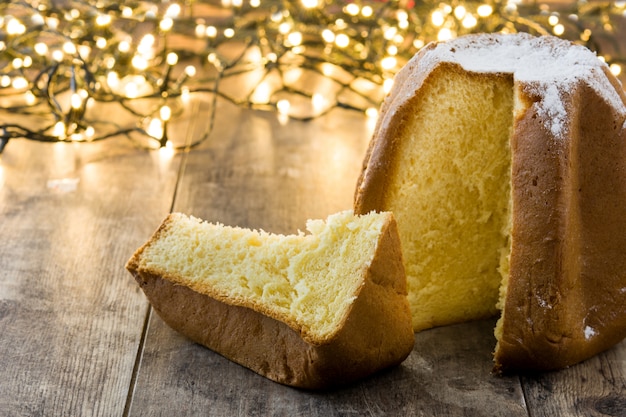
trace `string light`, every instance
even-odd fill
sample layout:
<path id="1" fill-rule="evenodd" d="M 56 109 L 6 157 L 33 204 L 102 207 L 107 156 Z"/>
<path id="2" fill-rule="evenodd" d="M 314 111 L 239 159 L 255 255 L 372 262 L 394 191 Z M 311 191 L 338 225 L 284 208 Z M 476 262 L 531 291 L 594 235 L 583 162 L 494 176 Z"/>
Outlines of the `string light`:
<path id="1" fill-rule="evenodd" d="M 371 119 L 386 93 L 391 89 L 394 75 L 417 51 L 431 41 L 448 39 L 474 32 L 519 31 L 560 36 L 586 46 L 597 52 L 616 76 L 623 76 L 626 57 L 617 41 L 619 24 L 626 20 L 626 1 L 591 2 L 580 0 L 556 7 L 530 0 L 392 0 L 388 1 L 366 0 L 345 1 L 339 4 L 330 0 L 223 0 L 219 2 L 207 0 L 130 0 L 121 5 L 119 0 L 66 0 L 23 0 L 0 4 L 0 110 L 13 116 L 0 118 L 0 152 L 11 138 L 25 138 L 42 141 L 96 141 L 123 134 L 151 147 L 173 147 L 167 132 L 173 122 L 199 95 L 210 96 L 210 117 L 196 144 L 207 138 L 212 129 L 217 97 L 251 109 L 274 110 L 280 118 L 311 119 L 337 107 L 362 111 Z M 110 121 L 96 104 L 115 105 L 130 115 L 126 124 Z M 610 47 L 606 53 L 597 39 L 603 39 Z"/>

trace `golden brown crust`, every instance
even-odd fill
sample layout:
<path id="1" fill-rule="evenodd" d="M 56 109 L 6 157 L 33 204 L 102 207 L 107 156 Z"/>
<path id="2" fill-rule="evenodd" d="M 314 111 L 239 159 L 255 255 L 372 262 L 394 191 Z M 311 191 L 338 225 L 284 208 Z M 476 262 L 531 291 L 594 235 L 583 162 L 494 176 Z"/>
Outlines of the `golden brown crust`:
<path id="1" fill-rule="evenodd" d="M 412 103 L 419 99 L 420 90 L 426 79 L 431 76 L 431 72 L 425 73 L 420 72 L 418 66 L 419 58 L 435 47 L 433 43 L 422 48 L 419 52 L 395 78 L 393 88 L 382 104 L 377 122 L 364 159 L 361 172 L 358 179 L 354 199 L 354 211 L 358 214 L 364 214 L 374 211 L 380 211 L 384 201 L 384 192 L 390 176 L 395 152 L 396 141 L 407 117 L 406 113 L 412 111 Z M 443 62 L 444 66 L 449 65 Z"/>
<path id="2" fill-rule="evenodd" d="M 566 99 L 569 112 L 572 116 L 568 124 L 569 140 L 560 140 L 551 136 L 536 123 L 537 116 L 532 107 L 517 120 L 512 142 L 513 222 L 510 278 L 503 317 L 503 332 L 495 356 L 496 370 L 548 370 L 562 368 L 579 362 L 611 347 L 626 336 L 626 211 L 626 116 L 615 111 L 588 86 L 581 82 Z M 533 102 L 539 97 L 528 97 Z"/>
<path id="3" fill-rule="evenodd" d="M 406 285 L 395 221 L 392 216 L 380 237 L 376 254 L 364 276 L 359 294 L 340 329 L 332 339 L 321 345 L 308 344 L 298 332 L 285 323 L 254 310 L 254 306 L 235 306 L 198 292 L 138 267 L 141 248 L 127 265 L 157 313 L 171 327 L 192 340 L 213 350 L 227 358 L 279 383 L 307 389 L 327 389 L 347 384 L 402 362 L 412 350 L 414 339 L 406 293 Z"/>

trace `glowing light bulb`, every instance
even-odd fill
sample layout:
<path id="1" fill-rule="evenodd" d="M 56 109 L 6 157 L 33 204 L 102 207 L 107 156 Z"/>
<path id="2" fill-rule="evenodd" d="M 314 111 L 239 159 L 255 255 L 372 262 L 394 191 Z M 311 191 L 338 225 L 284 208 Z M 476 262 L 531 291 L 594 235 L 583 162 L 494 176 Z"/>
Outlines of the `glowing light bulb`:
<path id="1" fill-rule="evenodd" d="M 57 30 L 59 23 L 59 19 L 55 17 L 47 17 L 45 18 L 46 24 L 51 30 Z"/>
<path id="2" fill-rule="evenodd" d="M 25 92 L 25 100 L 27 105 L 34 105 L 36 102 L 36 97 L 33 93 L 33 92 L 29 90 Z"/>
<path id="3" fill-rule="evenodd" d="M 349 45 L 350 41 L 349 37 L 345 34 L 341 33 L 335 36 L 335 43 L 338 47 L 343 48 L 347 47 Z"/>
<path id="4" fill-rule="evenodd" d="M 159 113 L 161 120 L 166 121 L 170 120 L 172 115 L 172 111 L 170 107 L 166 105 L 165 105 L 160 108 Z"/>
<path id="5" fill-rule="evenodd" d="M 211 38 L 215 38 L 217 35 L 217 28 L 214 26 L 207 26 L 206 31 L 206 36 L 207 36 Z"/>
<path id="6" fill-rule="evenodd" d="M 564 35 L 565 29 L 564 25 L 560 24 L 556 24 L 553 29 L 553 33 L 558 36 Z"/>
<path id="7" fill-rule="evenodd" d="M 290 45 L 295 46 L 301 45 L 303 38 L 302 33 L 298 32 L 292 32 L 287 36 L 287 40 Z"/>
<path id="8" fill-rule="evenodd" d="M 178 55 L 174 52 L 169 52 L 166 57 L 166 61 L 168 65 L 173 66 L 177 64 L 178 62 Z"/>
<path id="9" fill-rule="evenodd" d="M 413 45 L 418 49 L 420 49 L 424 47 L 425 43 L 426 42 L 422 39 L 416 39 L 413 41 Z"/>
<path id="10" fill-rule="evenodd" d="M 151 34 L 147 34 L 142 38 L 137 47 L 137 52 L 144 55 L 148 55 L 151 52 L 155 42 L 155 37 Z"/>
<path id="11" fill-rule="evenodd" d="M 276 104 L 276 107 L 279 113 L 284 115 L 288 113 L 291 106 L 290 102 L 285 99 L 281 99 L 283 100 L 279 100 Z"/>
<path id="12" fill-rule="evenodd" d="M 288 22 L 284 22 L 279 25 L 278 30 L 280 34 L 284 35 L 288 34 L 291 30 L 291 26 Z"/>
<path id="13" fill-rule="evenodd" d="M 59 121 L 53 126 L 52 131 L 52 135 L 62 139 L 66 137 L 66 126 L 64 122 L 60 121 Z"/>
<path id="14" fill-rule="evenodd" d="M 256 88 L 250 98 L 252 102 L 256 103 L 260 103 L 264 104 L 269 102 L 271 95 L 271 88 L 267 82 L 261 82 Z"/>
<path id="15" fill-rule="evenodd" d="M 618 76 L 621 74 L 622 70 L 622 68 L 620 64 L 614 63 L 609 66 L 610 71 L 616 76 Z"/>
<path id="16" fill-rule="evenodd" d="M 79 93 L 73 93 L 71 96 L 70 101 L 71 107 L 76 110 L 81 108 L 83 104 L 83 100 Z"/>
<path id="17" fill-rule="evenodd" d="M 388 94 L 391 90 L 393 86 L 394 81 L 393 78 L 388 78 L 390 79 L 385 79 L 385 81 L 383 83 L 383 90 L 385 94 Z"/>
<path id="18" fill-rule="evenodd" d="M 137 69 L 142 71 L 147 69 L 149 65 L 148 60 L 143 57 L 144 56 L 138 55 L 134 55 L 131 61 L 133 67 Z"/>
<path id="19" fill-rule="evenodd" d="M 128 98 L 136 98 L 143 94 L 149 94 L 151 90 L 150 86 L 143 75 L 128 75 L 123 78 L 120 83 L 118 90 Z"/>
<path id="20" fill-rule="evenodd" d="M 139 93 L 138 92 L 139 90 L 137 84 L 130 82 L 132 83 L 127 83 L 124 87 L 124 93 L 126 97 L 130 98 L 134 98 L 138 97 Z"/>
<path id="21" fill-rule="evenodd" d="M 348 14 L 352 16 L 354 16 L 358 15 L 360 11 L 360 7 L 357 4 L 353 3 L 349 3 L 349 4 L 345 6 L 344 11 Z"/>
<path id="22" fill-rule="evenodd" d="M 156 5 L 150 5 L 148 10 L 145 12 L 145 16 L 146 18 L 151 20 L 156 19 L 156 17 L 158 10 L 158 6 Z"/>
<path id="23" fill-rule="evenodd" d="M 172 18 L 170 17 L 164 17 L 159 24 L 159 27 L 161 30 L 166 32 L 171 30 L 173 28 L 174 22 Z"/>
<path id="24" fill-rule="evenodd" d="M 96 47 L 100 49 L 105 49 L 107 45 L 107 41 L 106 38 L 101 37 L 97 37 L 96 40 Z"/>
<path id="25" fill-rule="evenodd" d="M 455 6 L 454 13 L 455 17 L 459 20 L 462 20 L 465 16 L 467 12 L 466 8 L 463 6 L 457 6 L 456 8 Z"/>
<path id="26" fill-rule="evenodd" d="M 185 67 L 185 74 L 190 77 L 194 77 L 195 76 L 197 72 L 196 67 L 192 65 L 189 65 Z"/>
<path id="27" fill-rule="evenodd" d="M 318 7 L 319 3 L 318 0 L 301 0 L 301 4 L 307 9 L 310 9 Z"/>
<path id="28" fill-rule="evenodd" d="M 165 13 L 165 16 L 171 18 L 175 18 L 179 16 L 181 12 L 181 6 L 176 3 L 172 3 L 167 9 Z"/>
<path id="29" fill-rule="evenodd" d="M 480 5 L 477 9 L 477 14 L 481 17 L 486 17 L 490 16 L 493 12 L 493 10 L 492 6 L 487 4 L 482 4 L 484 5 Z"/>
<path id="30" fill-rule="evenodd" d="M 37 54 L 41 56 L 43 56 L 47 54 L 48 52 L 48 45 L 42 42 L 39 42 L 34 45 L 34 49 Z"/>
<path id="31" fill-rule="evenodd" d="M 165 145 L 166 146 L 161 146 L 158 151 L 159 153 L 159 158 L 161 161 L 161 163 L 168 163 L 172 158 L 174 156 L 175 150 L 171 142 L 168 141 Z"/>
<path id="32" fill-rule="evenodd" d="M 11 36 L 24 34 L 26 30 L 26 26 L 19 21 L 18 19 L 14 18 L 12 18 L 7 22 L 6 27 L 6 31 L 8 35 L 13 35 Z"/>
<path id="33" fill-rule="evenodd" d="M 441 28 L 438 33 L 437 36 L 438 41 L 446 41 L 454 38 L 455 36 L 454 32 L 451 29 L 447 28 Z"/>
<path id="34" fill-rule="evenodd" d="M 83 133 L 79 132 L 75 132 L 70 135 L 70 140 L 73 141 L 77 142 L 78 141 L 82 141 L 84 140 L 84 136 Z"/>
<path id="35" fill-rule="evenodd" d="M 131 46 L 129 42 L 125 40 L 122 40 L 118 45 L 118 50 L 123 53 L 126 53 L 130 51 Z"/>
<path id="36" fill-rule="evenodd" d="M 397 64 L 397 60 L 394 56 L 389 56 L 384 58 L 381 61 L 381 67 L 385 70 L 391 70 L 395 68 Z"/>
<path id="37" fill-rule="evenodd" d="M 87 139 L 89 139 L 93 138 L 95 134 L 95 130 L 93 126 L 88 126 L 85 130 L 84 134 Z"/>
<path id="38" fill-rule="evenodd" d="M 477 24 L 477 20 L 472 14 L 468 14 L 463 18 L 462 22 L 462 26 L 465 28 L 469 29 L 475 27 Z"/>
<path id="39" fill-rule="evenodd" d="M 63 61 L 64 55 L 63 51 L 59 50 L 56 50 L 52 52 L 52 59 L 58 62 L 59 62 Z"/>
<path id="40" fill-rule="evenodd" d="M 100 14 L 96 17 L 95 21 L 96 25 L 101 26 L 106 26 L 110 24 L 112 20 L 110 15 L 106 14 Z"/>
<path id="41" fill-rule="evenodd" d="M 119 86 L 120 82 L 119 76 L 116 72 L 112 71 L 107 74 L 106 81 L 108 86 L 113 90 L 117 90 Z"/>
<path id="42" fill-rule="evenodd" d="M 11 82 L 12 87 L 15 89 L 19 90 L 24 89 L 29 87 L 29 83 L 27 79 L 21 76 L 16 76 L 18 77 L 13 78 Z"/>
<path id="43" fill-rule="evenodd" d="M 312 105 L 314 109 L 318 112 L 322 110 L 325 107 L 326 103 L 326 98 L 321 94 L 317 93 L 312 95 Z"/>
<path id="44" fill-rule="evenodd" d="M 370 107 L 371 108 L 367 108 L 365 112 L 366 116 L 367 117 L 371 119 L 376 119 L 378 116 L 378 111 L 376 108 Z"/>
<path id="45" fill-rule="evenodd" d="M 195 32 L 196 37 L 201 37 L 205 35 L 206 33 L 206 25 L 202 24 L 204 23 L 199 23 L 197 24 L 196 24 L 194 32 Z"/>
<path id="46" fill-rule="evenodd" d="M 506 5 L 505 8 L 505 12 L 508 13 L 515 13 L 518 9 L 517 5 L 514 1 L 510 0 L 509 0 Z"/>
<path id="47" fill-rule="evenodd" d="M 44 24 L 45 22 L 45 21 L 42 15 L 38 13 L 35 13 L 31 18 L 31 22 L 36 26 L 40 26 Z"/>
<path id="48" fill-rule="evenodd" d="M 107 56 L 109 57 L 105 57 L 103 61 L 103 67 L 109 70 L 112 70 L 116 64 L 117 61 L 116 61 L 115 57 L 111 56 Z"/>
<path id="49" fill-rule="evenodd" d="M 152 118 L 149 122 L 146 131 L 151 137 L 156 138 L 162 138 L 164 131 L 164 129 L 163 124 L 161 120 L 157 118 Z"/>
<path id="50" fill-rule="evenodd" d="M 431 21 L 434 26 L 439 27 L 443 25 L 445 21 L 445 17 L 443 13 L 441 11 L 437 10 L 431 14 Z"/>
<path id="51" fill-rule="evenodd" d="M 321 35 L 325 42 L 329 43 L 333 43 L 335 40 L 335 34 L 329 29 L 324 29 Z"/>
<path id="52" fill-rule="evenodd" d="M 189 102 L 191 99 L 191 94 L 189 88 L 190 87 L 184 86 L 181 89 L 181 94 L 180 96 L 183 103 L 189 103 Z"/>
<path id="53" fill-rule="evenodd" d="M 65 53 L 69 55 L 73 55 L 77 53 L 76 46 L 71 42 L 69 41 L 64 43 L 62 48 Z"/>
<path id="54" fill-rule="evenodd" d="M 384 30 L 383 35 L 386 40 L 392 40 L 395 36 L 397 33 L 397 28 L 393 26 L 391 27 L 389 27 Z"/>

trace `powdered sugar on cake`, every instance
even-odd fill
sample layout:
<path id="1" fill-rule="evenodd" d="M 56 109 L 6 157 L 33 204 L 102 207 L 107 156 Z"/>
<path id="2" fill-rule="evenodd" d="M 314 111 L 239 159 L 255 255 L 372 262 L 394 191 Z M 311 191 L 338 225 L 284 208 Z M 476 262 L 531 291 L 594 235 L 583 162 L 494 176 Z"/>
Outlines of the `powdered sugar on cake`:
<path id="1" fill-rule="evenodd" d="M 567 111 L 562 100 L 561 100 L 558 86 L 552 83 L 547 85 L 544 91 L 543 100 L 538 104 L 540 116 L 546 120 L 547 126 L 555 137 L 559 137 L 564 131 L 567 118 Z"/>
<path id="2" fill-rule="evenodd" d="M 502 34 L 494 34 L 488 37 L 482 36 L 466 36 L 425 48 L 421 54 L 419 64 L 422 71 L 428 72 L 441 62 L 459 63 L 466 71 L 482 73 L 512 73 L 517 84 L 523 83 L 528 92 L 540 98 L 535 104 L 538 114 L 546 120 L 546 126 L 557 139 L 564 137 L 566 126 L 566 106 L 564 101 L 574 86 L 582 80 L 599 93 L 602 98 L 621 113 L 626 114 L 626 107 L 622 99 L 605 75 L 606 64 L 588 49 L 554 37 L 536 37 L 526 34 L 518 34 L 514 36 Z"/>
<path id="3" fill-rule="evenodd" d="M 589 326 L 586 326 L 584 330 L 584 335 L 587 340 L 591 338 L 596 335 L 596 330 Z"/>

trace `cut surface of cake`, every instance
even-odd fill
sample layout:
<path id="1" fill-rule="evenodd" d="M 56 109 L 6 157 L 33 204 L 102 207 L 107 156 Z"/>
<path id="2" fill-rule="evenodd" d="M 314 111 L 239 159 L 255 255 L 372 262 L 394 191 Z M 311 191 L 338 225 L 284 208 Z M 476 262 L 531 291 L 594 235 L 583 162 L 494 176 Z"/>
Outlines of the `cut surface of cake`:
<path id="1" fill-rule="evenodd" d="M 495 367 L 498 371 L 555 369 L 574 364 L 610 347 L 626 337 L 626 98 L 621 86 L 605 65 L 588 49 L 554 37 L 536 37 L 526 34 L 477 34 L 425 46 L 399 73 L 383 105 L 355 192 L 355 212 L 393 211 L 402 243 L 414 329 L 418 330 L 492 316 L 502 311 L 496 329 Z"/>
<path id="2" fill-rule="evenodd" d="M 314 389 L 327 388 L 346 384 L 402 362 L 412 350 L 414 340 L 406 292 L 406 283 L 398 234 L 393 214 L 385 213 L 356 216 L 349 211 L 332 215 L 326 220 L 308 220 L 308 232 L 285 236 L 259 231 L 210 223 L 178 213 L 170 214 L 148 242 L 139 249 L 127 263 L 127 268 L 137 280 L 153 307 L 166 323 L 187 337 L 268 378 L 287 385 Z"/>

